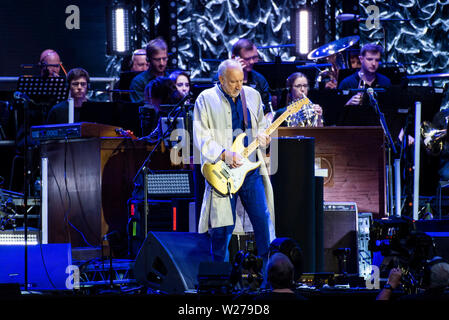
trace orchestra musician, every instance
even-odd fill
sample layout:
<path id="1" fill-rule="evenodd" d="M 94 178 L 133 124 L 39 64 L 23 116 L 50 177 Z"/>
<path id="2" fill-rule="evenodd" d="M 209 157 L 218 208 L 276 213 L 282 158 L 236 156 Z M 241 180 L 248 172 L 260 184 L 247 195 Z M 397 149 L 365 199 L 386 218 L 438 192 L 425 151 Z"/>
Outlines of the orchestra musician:
<path id="1" fill-rule="evenodd" d="M 144 102 L 144 92 L 145 88 L 150 81 L 158 77 L 163 76 L 167 77 L 168 73 L 166 70 L 168 58 L 168 50 L 166 42 L 161 38 L 157 38 L 150 41 L 146 47 L 146 58 L 149 64 L 149 68 L 138 75 L 131 81 L 130 88 L 134 92 L 131 92 L 130 97 L 132 102 Z"/>
<path id="2" fill-rule="evenodd" d="M 69 85 L 69 97 L 73 98 L 74 104 L 74 121 L 77 122 L 79 121 L 80 113 L 81 108 L 84 102 L 88 100 L 87 96 L 90 79 L 88 72 L 82 68 L 75 68 L 70 70 L 67 76 L 67 80 Z M 53 124 L 68 123 L 68 111 L 69 105 L 68 100 L 64 100 L 50 109 L 47 119 L 47 124 Z"/>
<path id="3" fill-rule="evenodd" d="M 309 83 L 307 77 L 302 73 L 296 72 L 287 77 L 286 84 L 288 91 L 286 106 L 277 110 L 274 115 L 273 120 L 274 121 L 287 110 L 286 109 L 291 102 L 307 97 L 309 89 Z M 297 114 L 294 114 L 288 117 L 281 126 L 293 127 L 302 126 L 302 127 L 307 126 L 323 127 L 323 112 L 322 107 L 316 104 L 312 104 L 309 108 L 311 112 L 304 114 L 305 110 L 301 109 Z M 298 115 L 304 116 L 302 118 Z"/>
<path id="4" fill-rule="evenodd" d="M 43 77 L 59 77 L 62 64 L 60 58 L 59 54 L 54 50 L 52 49 L 46 49 L 41 53 L 39 61 L 40 71 L 40 76 Z"/>
<path id="5" fill-rule="evenodd" d="M 385 76 L 377 72 L 381 59 L 383 48 L 379 45 L 371 43 L 364 45 L 361 49 L 359 58 L 361 66 L 359 71 L 342 80 L 337 89 L 341 89 L 374 88 L 378 87 L 387 88 L 391 87 L 391 81 Z M 362 104 L 363 96 L 364 96 L 363 92 L 358 92 L 347 101 L 346 105 L 358 105 Z"/>

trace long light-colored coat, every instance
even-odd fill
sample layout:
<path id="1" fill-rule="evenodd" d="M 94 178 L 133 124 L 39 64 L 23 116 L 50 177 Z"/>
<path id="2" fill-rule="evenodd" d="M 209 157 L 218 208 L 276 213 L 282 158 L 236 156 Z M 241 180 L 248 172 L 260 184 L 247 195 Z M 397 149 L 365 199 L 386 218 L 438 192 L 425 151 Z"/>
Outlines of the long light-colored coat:
<path id="1" fill-rule="evenodd" d="M 231 106 L 218 85 L 205 90 L 196 99 L 194 111 L 193 131 L 195 148 L 199 151 L 202 171 L 206 162 L 213 163 L 217 162 L 224 149 L 230 149 L 233 142 L 232 115 Z M 226 226 L 234 224 L 229 196 L 222 196 L 215 191 L 206 181 L 205 191 L 201 211 L 198 230 L 201 233 L 207 232 L 210 228 L 214 228 Z M 255 137 L 269 125 L 264 116 L 262 102 L 260 95 L 255 89 L 247 86 L 243 86 L 247 107 L 250 112 L 252 136 Z M 262 176 L 265 189 L 266 198 L 271 220 L 270 233 L 271 240 L 275 239 L 274 230 L 274 214 L 273 191 L 269 177 L 267 168 L 263 160 L 259 171 Z M 263 154 L 261 150 L 257 149 L 257 153 L 258 159 L 263 159 Z M 198 154 L 195 154 L 195 162 L 197 163 Z"/>

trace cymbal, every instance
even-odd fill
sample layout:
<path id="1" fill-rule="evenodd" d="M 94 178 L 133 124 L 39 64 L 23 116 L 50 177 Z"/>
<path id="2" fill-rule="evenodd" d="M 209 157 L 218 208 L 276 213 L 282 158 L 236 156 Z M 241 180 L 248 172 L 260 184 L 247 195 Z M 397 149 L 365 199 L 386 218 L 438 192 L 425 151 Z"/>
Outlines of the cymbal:
<path id="1" fill-rule="evenodd" d="M 315 49 L 310 52 L 307 57 L 309 59 L 316 59 L 325 58 L 342 51 L 352 46 L 358 42 L 360 38 L 359 36 L 349 36 L 344 38 L 334 41 Z"/>

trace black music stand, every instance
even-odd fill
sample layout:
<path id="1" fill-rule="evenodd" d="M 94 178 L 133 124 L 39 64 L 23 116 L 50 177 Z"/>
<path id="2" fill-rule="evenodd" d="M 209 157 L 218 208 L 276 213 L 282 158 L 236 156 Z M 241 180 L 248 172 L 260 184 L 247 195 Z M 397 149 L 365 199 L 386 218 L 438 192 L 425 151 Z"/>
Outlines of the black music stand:
<path id="1" fill-rule="evenodd" d="M 80 122 L 90 122 L 103 124 L 117 126 L 127 130 L 131 130 L 134 134 L 139 135 L 141 134 L 141 126 L 139 118 L 139 108 L 140 104 L 128 102 L 103 102 L 85 101 L 80 109 Z"/>
<path id="2" fill-rule="evenodd" d="M 56 104 L 68 98 L 69 89 L 65 78 L 61 77 L 45 77 L 35 76 L 32 77 L 28 76 L 20 76 L 18 80 L 17 87 L 17 91 L 25 94 L 37 104 L 42 104 L 49 103 Z"/>
<path id="3" fill-rule="evenodd" d="M 48 106 L 50 103 L 55 104 L 68 98 L 68 87 L 65 79 L 57 77 L 46 77 L 48 78 L 38 77 L 22 76 L 18 78 L 17 86 L 17 90 L 19 94 L 16 99 L 23 101 L 24 121 L 23 119 L 24 135 L 24 142 L 23 146 L 24 154 L 24 241 L 25 253 L 24 264 L 25 268 L 24 273 L 24 289 L 28 290 L 28 254 L 27 249 L 28 223 L 27 218 L 29 190 L 29 172 L 31 172 L 29 161 L 31 157 L 29 147 L 29 130 L 28 126 L 30 125 L 30 104 L 37 106 Z"/>

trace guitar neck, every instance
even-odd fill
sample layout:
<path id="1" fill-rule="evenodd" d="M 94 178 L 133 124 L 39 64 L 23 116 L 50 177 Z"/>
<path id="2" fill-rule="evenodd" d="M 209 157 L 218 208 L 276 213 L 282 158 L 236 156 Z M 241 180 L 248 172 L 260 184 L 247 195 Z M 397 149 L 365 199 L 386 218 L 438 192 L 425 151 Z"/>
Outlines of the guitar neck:
<path id="1" fill-rule="evenodd" d="M 265 134 L 269 136 L 285 121 L 287 117 L 301 109 L 303 105 L 310 103 L 309 98 L 304 98 L 294 102 L 288 107 L 286 111 L 273 122 L 271 124 L 264 132 Z M 246 158 L 259 147 L 260 143 L 259 143 L 258 139 L 254 139 L 252 143 L 247 147 L 246 147 L 242 153 L 242 156 Z"/>

